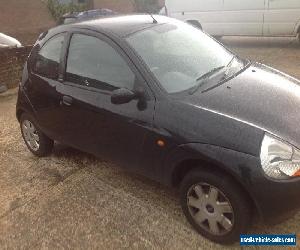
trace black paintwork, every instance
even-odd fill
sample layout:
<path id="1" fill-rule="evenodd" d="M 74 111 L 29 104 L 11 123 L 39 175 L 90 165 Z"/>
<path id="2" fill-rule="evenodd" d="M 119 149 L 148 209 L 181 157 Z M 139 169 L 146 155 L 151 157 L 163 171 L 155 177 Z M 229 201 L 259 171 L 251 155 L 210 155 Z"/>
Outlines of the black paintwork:
<path id="1" fill-rule="evenodd" d="M 206 91 L 199 91 L 192 95 L 167 95 L 159 88 L 150 72 L 146 68 L 141 60 L 130 48 L 123 37 L 153 25 L 172 21 L 168 18 L 155 16 L 159 23 L 153 23 L 153 19 L 147 15 L 137 15 L 101 19 L 57 27 L 41 35 L 34 48 L 24 69 L 17 105 L 17 115 L 19 119 L 21 112 L 28 112 L 34 116 L 40 129 L 51 138 L 90 153 L 116 161 L 131 171 L 137 172 L 167 185 L 177 185 L 187 165 L 182 163 L 198 161 L 207 167 L 213 167 L 233 176 L 253 201 L 263 218 L 269 223 L 286 212 L 297 208 L 299 204 L 300 184 L 299 177 L 289 181 L 274 181 L 265 176 L 260 165 L 260 148 L 263 137 L 266 131 L 288 141 L 298 148 L 300 147 L 300 133 L 298 133 L 300 97 L 299 81 L 263 65 L 255 63 L 248 65 L 236 76 L 221 85 Z M 74 32 L 93 35 L 110 43 L 125 59 L 135 74 L 139 85 L 144 91 L 143 97 L 121 105 L 111 103 L 111 91 L 100 91 L 92 87 L 80 86 L 64 80 L 66 57 L 70 35 Z M 66 42 L 61 57 L 60 74 L 57 80 L 52 80 L 39 76 L 31 71 L 37 50 L 51 37 L 64 31 Z M 161 147 L 156 144 L 159 139 L 165 141 L 165 146 Z"/>

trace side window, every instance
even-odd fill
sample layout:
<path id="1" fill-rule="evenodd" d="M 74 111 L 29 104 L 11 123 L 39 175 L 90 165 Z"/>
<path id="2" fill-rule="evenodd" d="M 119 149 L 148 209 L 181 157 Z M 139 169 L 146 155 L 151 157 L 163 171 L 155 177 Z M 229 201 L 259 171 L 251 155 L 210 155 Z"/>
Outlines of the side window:
<path id="1" fill-rule="evenodd" d="M 57 79 L 59 70 L 60 56 L 64 40 L 64 34 L 60 34 L 52 38 L 48 41 L 46 43 L 40 50 L 37 55 L 36 60 L 34 67 L 34 71 L 38 74 L 52 79 Z"/>
<path id="2" fill-rule="evenodd" d="M 115 49 L 105 42 L 97 38 L 90 36 L 79 34 L 74 34 L 71 39 L 68 56 L 66 72 L 66 81 L 67 81 L 82 85 L 86 85 L 100 89 L 111 91 L 120 88 L 127 88 L 131 90 L 134 88 L 135 76 L 124 59 L 121 57 Z"/>

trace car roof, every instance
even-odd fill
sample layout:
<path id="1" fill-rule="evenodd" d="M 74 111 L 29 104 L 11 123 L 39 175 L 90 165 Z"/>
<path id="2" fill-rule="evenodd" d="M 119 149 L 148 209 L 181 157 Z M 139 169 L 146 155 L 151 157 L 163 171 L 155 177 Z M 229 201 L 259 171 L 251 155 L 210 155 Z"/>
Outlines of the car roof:
<path id="1" fill-rule="evenodd" d="M 153 15 L 153 19 L 150 14 L 137 14 L 135 15 L 124 15 L 101 17 L 97 19 L 89 20 L 84 21 L 71 24 L 64 25 L 62 26 L 69 27 L 86 28 L 90 28 L 94 30 L 110 32 L 120 37 L 125 37 L 131 34 L 155 25 L 171 22 L 169 21 L 173 19 L 162 16 L 157 15 Z M 157 20 L 157 23 L 153 20 Z"/>

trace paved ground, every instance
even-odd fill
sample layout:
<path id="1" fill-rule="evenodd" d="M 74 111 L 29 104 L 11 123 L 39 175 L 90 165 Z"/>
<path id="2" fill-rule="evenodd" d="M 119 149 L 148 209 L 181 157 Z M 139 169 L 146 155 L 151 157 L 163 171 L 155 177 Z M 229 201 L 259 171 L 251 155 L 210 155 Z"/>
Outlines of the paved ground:
<path id="1" fill-rule="evenodd" d="M 74 150 L 57 145 L 54 152 L 50 157 L 39 159 L 31 155 L 22 142 L 14 112 L 16 99 L 15 95 L 0 97 L 0 234 L 0 248 L 19 248 L 30 249 L 35 248 L 54 249 L 58 248 L 75 249 L 97 248 L 104 249 L 226 249 L 224 247 L 211 243 L 195 233 L 184 218 L 181 212 L 175 191 L 164 188 L 158 184 L 137 176 L 130 175 L 112 164 Z M 300 78 L 300 46 L 295 41 L 288 39 L 271 39 L 227 38 L 222 40 L 241 55 L 270 64 Z M 294 217 L 282 224 L 271 227 L 256 224 L 251 232 L 262 233 L 300 233 L 300 212 Z M 227 249 L 241 249 L 238 244 Z"/>

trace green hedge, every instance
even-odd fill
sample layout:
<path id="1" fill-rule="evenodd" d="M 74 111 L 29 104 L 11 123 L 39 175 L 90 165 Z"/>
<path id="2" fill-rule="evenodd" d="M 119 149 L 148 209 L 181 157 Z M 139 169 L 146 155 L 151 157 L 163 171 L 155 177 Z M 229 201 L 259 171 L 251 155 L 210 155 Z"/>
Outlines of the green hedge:
<path id="1" fill-rule="evenodd" d="M 85 4 L 72 4 L 74 3 L 66 4 L 61 4 L 56 0 L 47 0 L 47 6 L 51 14 L 57 22 L 64 14 L 71 12 L 78 12 L 83 11 L 87 9 L 87 5 Z"/>

